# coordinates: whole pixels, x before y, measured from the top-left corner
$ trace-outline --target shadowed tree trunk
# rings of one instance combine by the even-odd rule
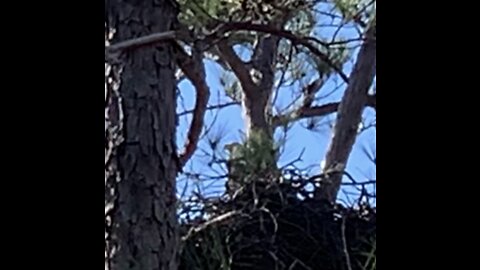
[[[172,53],[172,47],[166,42],[154,46],[138,48],[126,51],[121,58],[122,62],[121,83],[119,90],[122,99],[124,142],[117,148],[114,160],[120,180],[110,179],[111,196],[106,196],[106,206],[110,204],[108,230],[106,264],[109,270],[125,270],[129,269],[144,270],[177,270],[179,240],[177,228],[176,209],[175,180],[178,164],[175,142],[176,116],[176,95],[175,66]],[[172,29],[178,10],[173,0],[129,0],[105,0],[109,26],[116,30],[112,44],[157,32],[164,32]]]

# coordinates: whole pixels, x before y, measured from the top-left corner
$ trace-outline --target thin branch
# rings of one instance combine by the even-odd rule
[[[335,70],[344,81],[348,83],[348,78],[339,67],[334,64],[325,53],[323,53],[310,42],[310,40],[328,48],[329,44],[312,37],[300,37],[290,31],[275,29],[268,25],[256,24],[240,22],[231,22],[229,23],[221,24],[209,35],[204,40],[207,44],[211,41],[214,41],[223,36],[228,32],[241,30],[254,31],[271,34],[288,39],[294,44],[299,44],[304,46]],[[178,31],[171,31],[153,34],[128,40],[105,47],[105,55],[106,59],[111,59],[108,57],[115,53],[123,51],[128,49],[132,49],[170,40],[187,38],[191,36],[191,33],[187,33],[185,29]],[[218,48],[223,48],[222,54],[226,54],[227,60],[236,73],[239,71],[238,65],[242,62],[230,47],[231,51],[226,49],[225,47],[229,47],[225,41],[221,41]],[[244,79],[246,84],[250,84],[246,79],[242,71],[240,76]],[[237,59],[230,53],[234,53]]]
[[[275,105],[279,95],[279,91],[283,84],[284,84],[285,78],[293,58],[293,52],[295,48],[296,50],[295,46],[291,45],[290,44],[290,48],[288,58],[278,84],[275,91],[274,97],[272,103],[272,105]]]
[[[339,108],[340,102],[335,102],[333,103],[328,103],[323,105],[310,107],[302,107],[295,112],[284,115],[276,116],[273,119],[273,126],[276,127],[283,125],[289,122],[295,121],[301,119],[313,117],[319,117],[328,115],[337,112]],[[366,106],[372,107],[372,108],[376,109],[376,95],[368,95]]]
[[[222,109],[228,107],[236,105],[240,105],[240,102],[234,101],[226,103],[214,105],[206,107],[206,109],[207,111],[212,110]],[[179,117],[186,116],[184,115],[190,114],[195,112],[195,109],[191,110],[184,111],[178,114]]]
[[[176,31],[166,31],[168,32],[155,33],[150,35],[144,36],[137,38],[131,39],[111,45],[105,47],[105,55],[107,55],[119,51],[123,51],[127,49],[131,49],[145,46],[150,45],[161,42],[171,40],[176,38]]]
[[[346,183],[342,183],[342,186],[361,186],[372,185],[376,185],[376,180],[370,180],[368,181],[358,182]]]
[[[347,270],[351,270],[353,269],[351,263],[350,255],[349,255],[346,237],[346,222],[347,218],[344,216],[342,219],[342,223],[341,227],[342,237],[343,251],[345,256],[346,262]]]
[[[361,38],[354,38],[350,39],[336,41],[332,41],[327,44],[330,46],[339,45],[343,45],[354,42],[365,41],[365,39]]]
[[[184,242],[190,238],[193,234],[200,232],[204,230],[210,226],[214,224],[223,222],[235,216],[242,215],[242,212],[236,210],[234,211],[228,212],[226,213],[211,219],[201,224],[197,227],[192,227],[184,237],[182,237],[182,242]]]
[[[209,35],[206,39],[215,39],[223,35],[228,32],[233,31],[245,30],[248,31],[255,31],[275,35],[290,40],[294,45],[297,44],[302,45],[307,48],[316,55],[323,61],[336,71],[343,80],[348,83],[348,79],[347,75],[343,72],[341,68],[335,65],[326,54],[322,52],[309,41],[313,41],[328,48],[328,43],[324,42],[312,37],[300,37],[292,32],[290,31],[276,29],[268,25],[256,24],[241,22],[230,22],[219,26],[215,30],[213,34]]]
[[[193,114],[193,118],[188,132],[187,139],[183,153],[180,154],[180,166],[183,167],[192,156],[197,147],[203,126],[205,113],[210,95],[210,90],[206,82],[206,78],[205,69],[203,64],[201,55],[196,55],[196,51],[191,58],[177,42],[173,42],[175,51],[176,62],[185,75],[193,84],[196,90],[196,102]]]

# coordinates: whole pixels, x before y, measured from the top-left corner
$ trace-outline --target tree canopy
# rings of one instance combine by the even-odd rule
[[[183,238],[177,251],[183,256],[179,267],[212,267],[216,269],[259,269],[263,263],[276,263],[278,269],[292,269],[297,264],[305,269],[320,263],[327,269],[376,269],[372,255],[375,251],[375,175],[355,175],[350,171],[357,166],[375,168],[376,82],[376,0],[178,0],[158,1],[172,8],[172,14],[147,4],[126,4],[121,9],[110,3],[107,16],[105,57],[106,67],[106,197],[108,179],[125,178],[125,169],[132,176],[128,189],[140,187],[135,183],[150,178],[177,184],[175,210],[180,221],[178,234]],[[271,258],[272,262],[259,261],[257,266],[241,267],[246,253],[238,246],[250,245],[256,242],[279,244],[280,251],[268,245],[255,251]],[[322,250],[324,260],[332,259],[328,267],[322,259],[316,260],[306,257],[315,255],[315,250]],[[154,18],[172,15],[177,18],[162,24]],[[301,236],[305,247],[293,247],[292,241]],[[287,232],[293,222],[298,230],[293,237]],[[293,249],[283,249],[278,239],[290,243]],[[198,245],[216,252],[201,255]],[[351,198],[347,209],[337,203]],[[154,163],[167,169],[168,173],[154,169]],[[140,143],[141,153],[131,146],[131,142]],[[357,190],[353,198],[341,192]],[[331,232],[331,239],[321,233],[326,230]],[[129,155],[122,152],[129,147],[133,149]],[[177,173],[176,179],[171,178],[171,169]],[[326,254],[328,247],[334,247],[331,255]],[[117,185],[115,180],[110,180],[110,187]],[[160,201],[166,208],[171,202]],[[308,224],[301,222],[300,213]],[[160,187],[167,192],[169,185]],[[169,226],[178,226],[170,220]],[[346,240],[353,246],[346,247]]]

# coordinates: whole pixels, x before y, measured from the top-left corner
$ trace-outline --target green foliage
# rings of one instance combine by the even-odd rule
[[[247,158],[249,163],[254,167],[260,171],[275,167],[278,158],[276,153],[277,148],[275,144],[271,138],[263,132],[254,130],[251,133],[245,144],[240,148],[241,154],[243,157]]]
[[[230,270],[230,258],[225,248],[226,244],[223,236],[218,228],[212,226],[212,228],[204,231],[199,234],[196,239],[197,241],[186,245],[183,251],[183,264],[198,267],[193,269],[206,270]]]
[[[226,146],[226,149],[230,152],[229,163],[229,174],[237,181],[244,183],[248,182],[254,178],[269,177],[275,176],[277,171],[278,151],[278,147],[270,137],[261,131],[253,131],[242,145],[237,143]]]
[[[295,10],[294,16],[292,16],[290,20],[286,23],[285,28],[285,29],[293,32],[299,35],[300,36],[309,36],[314,27],[316,23],[315,15],[314,14],[312,10],[306,9],[297,9],[299,10]]]
[[[186,25],[202,28],[210,24],[214,21],[222,21],[232,16],[229,15],[236,13],[236,11],[240,10],[240,0],[178,0],[181,8],[180,21]]]
[[[368,22],[373,18],[376,13],[376,1],[368,0],[333,0],[336,7],[341,13],[345,21],[349,21],[353,20],[357,18],[366,18]]]

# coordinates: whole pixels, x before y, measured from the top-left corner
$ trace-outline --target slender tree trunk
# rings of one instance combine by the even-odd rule
[[[274,147],[274,129],[271,123],[272,110],[271,109],[271,96],[273,91],[275,71],[274,70],[279,38],[269,35],[264,35],[259,38],[259,42],[255,49],[254,55],[252,58],[252,69],[248,70],[248,76],[241,76],[247,74],[247,70],[242,62],[238,58],[231,49],[222,48],[229,63],[239,79],[243,92],[242,103],[247,141],[253,138],[257,139],[262,138],[263,147],[270,145],[271,151],[262,151],[264,160],[258,160],[258,165],[265,163],[271,166],[270,170],[262,171],[257,168],[250,168],[248,172],[243,168],[236,168],[235,161],[228,166],[230,176],[227,182],[227,190],[230,195],[235,194],[237,190],[243,186],[243,181],[246,181],[247,176],[250,171],[255,171],[257,179],[261,179],[264,173],[271,174],[276,168],[276,164],[270,161],[276,160],[276,153]],[[249,159],[250,157],[242,157],[242,159]],[[260,136],[251,136],[255,133]],[[256,150],[261,152],[261,149]]]
[[[350,77],[350,81],[345,93],[339,105],[336,124],[334,128],[334,133],[326,158],[324,173],[328,176],[315,195],[316,199],[327,200],[332,203],[335,202],[342,183],[343,173],[354,144],[357,137],[359,124],[361,123],[363,110],[367,104],[368,98],[368,92],[375,76],[376,72],[376,47],[375,24],[365,34],[366,40],[359,52],[356,63]]]
[[[257,73],[259,75],[253,74],[252,79],[255,83],[255,87],[244,91],[243,104],[245,110],[247,135],[256,130],[263,132],[273,140],[273,127],[271,123],[272,110],[271,109],[271,97],[274,85],[276,60],[278,47],[279,38],[271,35],[264,35],[259,38],[259,43],[256,48],[253,58],[253,73]],[[262,79],[255,79],[257,75]]]
[[[114,183],[110,182],[111,196],[106,197],[106,204],[110,205],[108,230],[106,264],[109,270],[125,270],[129,269],[144,270],[176,270],[178,266],[178,252],[179,240],[177,227],[176,210],[175,178],[178,165],[175,142],[176,116],[175,66],[170,45],[163,43],[152,47],[139,48],[125,52],[122,62],[121,85],[119,91],[122,97],[124,141],[117,150],[115,159],[119,177]],[[106,0],[106,7],[108,14],[110,27],[115,29],[113,43],[158,32],[171,30],[179,11],[172,0],[131,1],[125,0]]]

